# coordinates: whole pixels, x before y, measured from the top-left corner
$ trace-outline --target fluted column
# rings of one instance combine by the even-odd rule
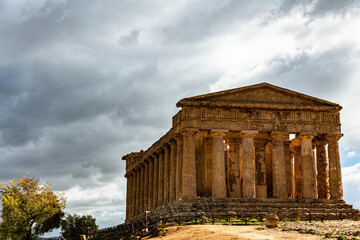
[[[163,148],[164,150],[164,188],[163,203],[165,204],[169,202],[169,180],[170,182],[169,175],[170,155],[169,148],[167,144],[165,144]]]
[[[176,149],[177,149],[176,158],[176,198],[177,200],[181,198],[182,194],[182,155],[183,139],[181,135],[177,135],[173,138],[175,138],[177,146]]]
[[[301,133],[296,136],[301,139],[301,155],[302,177],[302,192],[303,198],[316,198],[318,197],[317,192],[316,171],[315,160],[313,157],[312,148],[312,140],[316,134],[317,133]]]
[[[240,169],[240,145],[241,139],[239,139],[233,138],[235,139],[231,139],[228,141],[229,149],[229,153],[231,169],[230,174],[231,172],[230,180],[231,178],[230,187],[230,192],[229,194],[231,198],[241,198],[241,194]]]
[[[294,179],[295,185],[294,194],[294,198],[302,198],[302,177],[301,158],[301,143],[300,139],[293,139],[292,144],[291,142],[290,148],[293,154],[294,160]]]
[[[153,209],[158,206],[158,182],[159,164],[159,156],[156,154],[153,155],[154,162],[153,169],[154,167],[153,184],[153,205],[152,203]]]
[[[286,181],[286,188],[287,198],[293,198],[294,196],[294,170],[293,157],[291,153],[290,152],[290,141],[284,141],[284,149],[285,163]]]
[[[273,180],[272,159],[272,150],[273,146],[272,142],[270,142],[266,144],[265,149],[266,170],[266,178],[267,194],[267,198],[273,198]]]
[[[153,201],[154,183],[154,160],[151,156],[151,158],[149,158],[149,181],[148,198],[148,210],[152,210],[153,208]]]
[[[259,141],[255,141],[255,157],[256,187],[256,197],[259,198],[267,198],[267,194],[266,173],[266,160],[265,147],[268,141],[264,140],[257,140]]]
[[[158,150],[159,160],[159,165],[158,182],[158,206],[159,206],[163,205],[164,187],[164,152],[162,148]]]
[[[176,146],[176,141],[172,140],[170,142],[170,163],[169,167],[170,167],[169,185],[170,191],[169,196],[169,200],[170,202],[176,200],[176,165],[177,167],[176,160],[176,155],[177,151]]]
[[[137,216],[140,212],[141,203],[140,205],[141,198],[140,195],[141,194],[140,192],[141,176],[140,168],[138,167],[137,166],[136,175],[136,209],[135,211]]]
[[[210,133],[212,137],[212,197],[225,198],[226,198],[227,194],[226,187],[226,179],[224,151],[224,138],[228,130],[217,129],[213,129]]]
[[[273,146],[272,154],[273,160],[273,195],[274,198],[285,198],[287,197],[286,186],[286,175],[285,160],[284,145],[284,141],[288,140],[289,139],[289,135],[286,131],[285,133],[280,131],[273,131],[271,134]]]
[[[330,194],[330,198],[333,199],[342,199],[343,195],[343,189],[341,173],[341,168],[338,142],[339,140],[342,136],[342,134],[328,134],[326,135],[326,139],[328,142],[328,146],[329,168],[329,176]]]
[[[243,183],[242,187],[243,191],[243,197],[246,198],[254,198],[256,197],[256,193],[255,170],[255,157],[254,136],[259,133],[257,132],[259,131],[251,130],[242,130],[241,132],[242,142],[241,146],[242,150],[242,164],[243,170],[242,168],[243,178]]]
[[[144,205],[144,181],[145,177],[144,166],[142,163],[140,166],[140,173],[139,190],[139,195],[140,193],[139,200],[139,212],[140,214],[143,213]]]
[[[136,215],[136,179],[137,181],[136,176],[137,178],[136,174],[136,170],[134,168],[132,171],[132,179],[133,177],[132,186],[132,197],[131,206],[131,210],[130,214],[132,218],[133,217]]]
[[[130,174],[126,174],[127,181],[127,185],[126,202],[126,220],[127,222],[130,218],[131,201],[132,193],[132,176]]]
[[[183,136],[182,169],[182,197],[197,197],[196,190],[196,173],[195,150],[195,143],[194,136],[198,130],[192,128],[188,128],[181,131],[181,135]]]
[[[326,149],[327,141],[323,138],[318,138],[320,137],[316,138],[314,142],[316,146],[316,152],[317,174],[317,182],[318,198],[323,199],[329,199],[330,194],[329,193],[329,187],[328,166],[328,162],[327,158]]]
[[[144,196],[143,207],[143,211],[148,211],[149,209],[148,205],[148,201],[149,183],[149,164],[147,159],[144,163],[144,183],[143,181],[144,187]]]

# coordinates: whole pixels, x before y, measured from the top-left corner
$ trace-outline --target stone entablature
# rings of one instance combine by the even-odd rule
[[[342,199],[341,169],[337,141],[341,138],[340,105],[268,84],[263,83],[246,87],[182,99],[176,105],[182,108],[173,118],[173,126],[166,134],[145,151],[131,153],[123,157],[126,162],[127,192],[127,220],[131,219],[146,210],[151,210],[179,199],[198,196],[216,198],[267,198],[288,199],[292,198],[325,199]],[[290,134],[296,134],[296,138],[289,141]],[[328,152],[325,150],[328,143]]]

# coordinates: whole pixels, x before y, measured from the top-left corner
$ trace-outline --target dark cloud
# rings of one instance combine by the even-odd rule
[[[349,9],[357,7],[360,7],[359,1],[354,0],[340,0],[342,1],[336,0],[285,0],[280,4],[279,12],[283,13],[287,13],[295,8],[299,8],[305,10],[306,13],[311,16],[316,17],[328,14],[343,14]]]
[[[120,37],[119,39],[119,43],[122,45],[126,46],[130,46],[135,45],[138,41],[139,35],[139,31],[135,30],[130,30],[132,31],[128,34]]]
[[[170,25],[164,28],[167,41],[188,42],[196,42],[219,34],[231,32],[236,32],[235,24],[238,24],[245,21],[250,21],[256,18],[263,18],[269,14],[269,11],[272,11],[276,9],[276,1],[274,0],[260,1],[230,0],[218,2],[211,2],[202,0],[194,4],[187,4],[177,17],[177,20]]]

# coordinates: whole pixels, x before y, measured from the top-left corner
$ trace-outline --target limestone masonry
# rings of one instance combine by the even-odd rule
[[[281,212],[286,218],[304,218],[310,209],[315,217],[337,219],[340,211],[343,216],[348,217],[358,211],[345,203],[342,199],[343,194],[338,140],[342,137],[340,119],[340,105],[266,83],[181,99],[176,105],[182,109],[173,117],[172,128],[146,151],[134,152],[123,157],[126,162],[127,194],[126,205],[126,222],[140,219],[146,210],[157,216],[168,216],[174,214],[202,212],[226,212],[231,211],[241,214],[257,215],[268,212]]]

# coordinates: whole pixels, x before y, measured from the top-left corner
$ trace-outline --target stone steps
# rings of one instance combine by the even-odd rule
[[[347,204],[342,200],[307,199],[224,199],[193,198],[191,199],[184,199],[160,206],[151,211],[150,215],[157,217],[161,216],[166,217],[176,216],[180,215],[184,216],[195,215],[203,211],[208,217],[213,213],[217,215],[220,214],[226,215],[230,212],[236,212],[239,217],[246,217],[262,219],[270,213],[279,214],[281,219],[286,220],[295,220],[300,218],[302,220],[309,220],[309,209],[310,211],[310,219],[315,220],[347,219],[352,218],[354,214],[360,211],[356,209],[353,209],[352,205]],[[142,216],[138,215],[139,220],[144,217]]]

